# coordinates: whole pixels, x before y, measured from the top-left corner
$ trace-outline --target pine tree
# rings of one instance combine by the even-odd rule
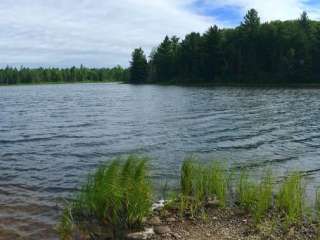
[[[148,73],[148,65],[145,54],[141,48],[138,48],[134,50],[132,54],[132,60],[130,63],[130,77],[129,82],[132,83],[136,84],[139,83],[144,83],[147,81]]]

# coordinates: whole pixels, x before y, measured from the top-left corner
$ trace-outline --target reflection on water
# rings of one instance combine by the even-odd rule
[[[270,166],[280,175],[290,169],[299,169],[308,174],[310,182],[316,185],[319,179],[320,159],[320,95],[318,89],[274,89],[206,88],[163,86],[135,86],[120,84],[75,84],[71,85],[51,85],[0,87],[0,235],[12,239],[22,236],[28,239],[55,239],[54,228],[63,199],[69,196],[85,176],[101,162],[120,154],[131,153],[142,153],[153,157],[152,166],[152,174],[155,179],[175,179],[181,162],[186,155],[195,153],[206,159],[212,158],[223,160],[234,166],[246,165],[254,169]]]

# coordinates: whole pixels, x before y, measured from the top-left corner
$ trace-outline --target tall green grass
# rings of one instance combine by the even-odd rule
[[[256,205],[253,212],[254,219],[258,222],[261,221],[272,208],[273,207],[273,203],[274,187],[272,174],[271,170],[267,170],[262,177],[259,185],[257,191]]]
[[[224,207],[226,205],[229,179],[229,173],[220,163],[206,164],[201,165],[193,158],[185,160],[183,164],[181,170],[181,177],[180,181],[181,191],[181,195],[180,208],[183,213],[186,209],[190,210],[192,215],[194,215],[198,213],[202,213],[205,206],[207,200],[212,199],[217,199],[220,205]]]
[[[262,176],[260,180],[254,182],[253,180],[249,178],[248,172],[246,170],[242,170],[240,174],[239,181],[237,188],[238,203],[240,207],[250,212],[253,216],[255,221],[257,222],[261,221],[272,207],[273,203],[273,190],[272,175],[271,171],[266,171]]]
[[[212,195],[216,196],[219,201],[221,206],[225,207],[228,200],[228,198],[227,194],[229,190],[229,186],[231,175],[231,173],[219,162],[213,162],[211,166],[209,167],[208,172],[208,190],[210,195]]]
[[[296,223],[302,219],[304,212],[305,193],[305,189],[302,183],[302,177],[300,173],[291,173],[284,181],[281,185],[279,191],[276,196],[276,206],[279,212],[280,212],[284,215],[286,224],[288,225]]]
[[[237,207],[243,209],[251,215],[257,224],[268,216],[280,216],[284,221],[286,226],[298,223],[302,220],[305,214],[305,188],[302,182],[302,176],[298,173],[292,173],[279,184],[278,188],[276,188],[271,170],[264,171],[260,179],[250,177],[248,171],[241,170],[238,177],[234,177],[231,171],[218,161],[207,164],[201,164],[195,157],[184,160],[181,168],[180,183],[180,191],[174,195],[174,200],[169,204],[178,204],[181,215],[205,216],[207,208],[212,202],[220,207],[225,207],[231,203],[236,203]],[[123,158],[117,158],[110,163],[100,166],[88,179],[77,195],[64,210],[58,229],[61,239],[74,239],[74,234],[80,232],[90,234],[92,224],[97,225],[104,229],[111,229],[114,239],[122,239],[127,230],[140,228],[143,223],[143,219],[149,215],[153,199],[152,195],[153,189],[150,181],[146,158],[134,156]],[[320,223],[320,192],[318,192],[315,205],[317,216]],[[164,197],[168,189],[168,183],[166,182],[162,189]]]
[[[80,229],[84,227],[84,231],[91,230],[85,229],[89,222],[94,222],[101,226],[112,229],[114,238],[120,238],[128,229],[140,227],[144,218],[150,213],[152,202],[152,188],[148,176],[147,159],[135,156],[130,156],[125,159],[116,159],[110,164],[99,167],[96,172],[89,177],[87,182],[78,195],[70,204],[66,209],[58,229],[62,239],[68,239],[75,225]]]
[[[256,201],[256,197],[257,185],[253,183],[253,182],[249,177],[248,172],[245,170],[241,170],[238,184],[237,188],[237,192],[238,203],[240,207],[247,210],[251,210],[255,208],[254,207]]]

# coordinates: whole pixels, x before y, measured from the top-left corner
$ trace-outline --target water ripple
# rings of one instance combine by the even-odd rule
[[[202,88],[190,87],[136,86],[120,84],[74,84],[70,85],[53,85],[0,87],[0,232],[6,234],[8,239],[22,238],[27,239],[56,239],[54,228],[64,198],[69,198],[84,180],[85,176],[99,164],[121,154],[138,153],[150,155],[154,159],[151,163],[152,175],[155,179],[176,179],[183,158],[194,153],[206,159],[223,159],[234,167],[246,166],[252,170],[271,166],[279,176],[290,169],[297,169],[306,174],[316,184],[320,179],[320,129],[318,125],[320,101],[318,91],[309,89]]]

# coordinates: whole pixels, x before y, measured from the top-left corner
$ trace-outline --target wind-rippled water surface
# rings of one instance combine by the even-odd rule
[[[176,179],[183,157],[194,153],[206,159],[221,159],[235,166],[246,165],[253,169],[270,166],[277,172],[283,173],[289,169],[303,170],[314,185],[319,182],[320,156],[320,94],[318,89],[276,89],[183,87],[167,86],[138,86],[119,84],[66,84],[62,85],[17,86],[0,88],[0,235],[13,239],[19,236],[28,239],[55,239],[54,228],[58,217],[62,199],[68,197],[98,164],[115,156],[130,153],[142,153],[152,157],[152,174],[155,179]]]

